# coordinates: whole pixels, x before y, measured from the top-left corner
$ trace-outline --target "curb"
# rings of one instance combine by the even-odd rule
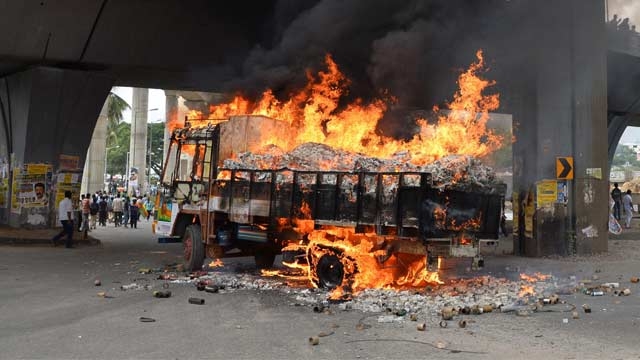
[[[18,238],[4,237],[0,237],[0,245],[51,245],[50,239],[36,238]],[[88,240],[78,240],[74,239],[74,243],[81,246],[92,246],[101,245],[101,240],[92,238]]]

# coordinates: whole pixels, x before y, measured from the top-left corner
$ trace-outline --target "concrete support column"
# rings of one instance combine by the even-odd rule
[[[93,193],[99,190],[104,190],[104,176],[106,173],[106,147],[108,116],[108,99],[104,104],[97,120],[87,155],[84,168],[84,172],[82,187],[82,193]]]
[[[519,195],[520,230],[517,234],[515,247],[525,255],[538,256],[553,254],[565,255],[574,253],[583,254],[607,251],[608,188],[607,135],[606,31],[604,21],[604,3],[600,1],[585,2],[578,0],[560,2],[546,0],[535,3],[530,14],[538,25],[536,39],[529,45],[531,57],[521,68],[527,70],[518,75],[521,90],[520,103],[514,106],[514,119],[518,123],[514,151],[514,188]],[[536,201],[536,183],[546,179],[556,180],[556,157],[574,157],[574,179],[567,181],[569,197],[567,204],[557,203],[543,206]]]
[[[163,165],[166,159],[172,128],[170,124],[173,124],[177,121],[179,104],[178,99],[178,94],[174,91],[169,91],[165,90],[165,109],[166,113],[165,118],[166,119],[164,135],[163,160]]]
[[[91,139],[88,135],[93,132],[100,111],[114,82],[112,78],[90,72],[41,67],[37,67],[3,78],[0,93],[5,111],[0,111],[0,119],[7,136],[0,139],[3,148],[10,149],[13,168],[28,163],[48,163],[53,165],[54,171],[58,169],[60,154],[80,157],[79,167],[83,167]],[[16,227],[28,224],[29,209],[23,208],[20,214],[10,213],[9,224]],[[56,204],[51,204],[48,209],[53,211]]]
[[[145,186],[146,177],[147,141],[147,126],[148,104],[148,89],[140,88],[133,88],[131,133],[129,163],[129,173],[130,178],[129,187],[129,192],[135,194],[136,190],[136,183],[141,196],[147,190]],[[133,175],[132,169],[137,169],[137,174]],[[137,176],[137,180],[132,178]]]

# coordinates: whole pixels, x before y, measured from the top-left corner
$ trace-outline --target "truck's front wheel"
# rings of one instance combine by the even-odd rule
[[[185,270],[190,272],[201,269],[204,262],[205,256],[204,243],[203,245],[201,234],[201,229],[199,225],[189,225],[186,229],[182,240],[184,257],[184,264]]]

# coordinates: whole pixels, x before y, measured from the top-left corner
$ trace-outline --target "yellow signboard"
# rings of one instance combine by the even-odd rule
[[[539,208],[547,206],[557,202],[558,198],[558,185],[556,180],[541,180],[536,185],[536,197],[537,207]]]

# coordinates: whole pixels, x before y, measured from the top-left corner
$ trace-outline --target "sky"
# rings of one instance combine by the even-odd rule
[[[148,106],[149,111],[148,114],[148,123],[165,121],[165,97],[164,90],[156,89],[149,89]],[[132,106],[132,87],[115,87],[111,90],[130,104]],[[131,121],[131,108],[123,113],[123,121],[130,123]]]
[[[608,15],[609,19],[613,17],[614,14],[617,14],[619,18],[623,18],[627,17],[630,19],[630,23],[636,25],[640,28],[640,1],[636,0],[608,0]]]

